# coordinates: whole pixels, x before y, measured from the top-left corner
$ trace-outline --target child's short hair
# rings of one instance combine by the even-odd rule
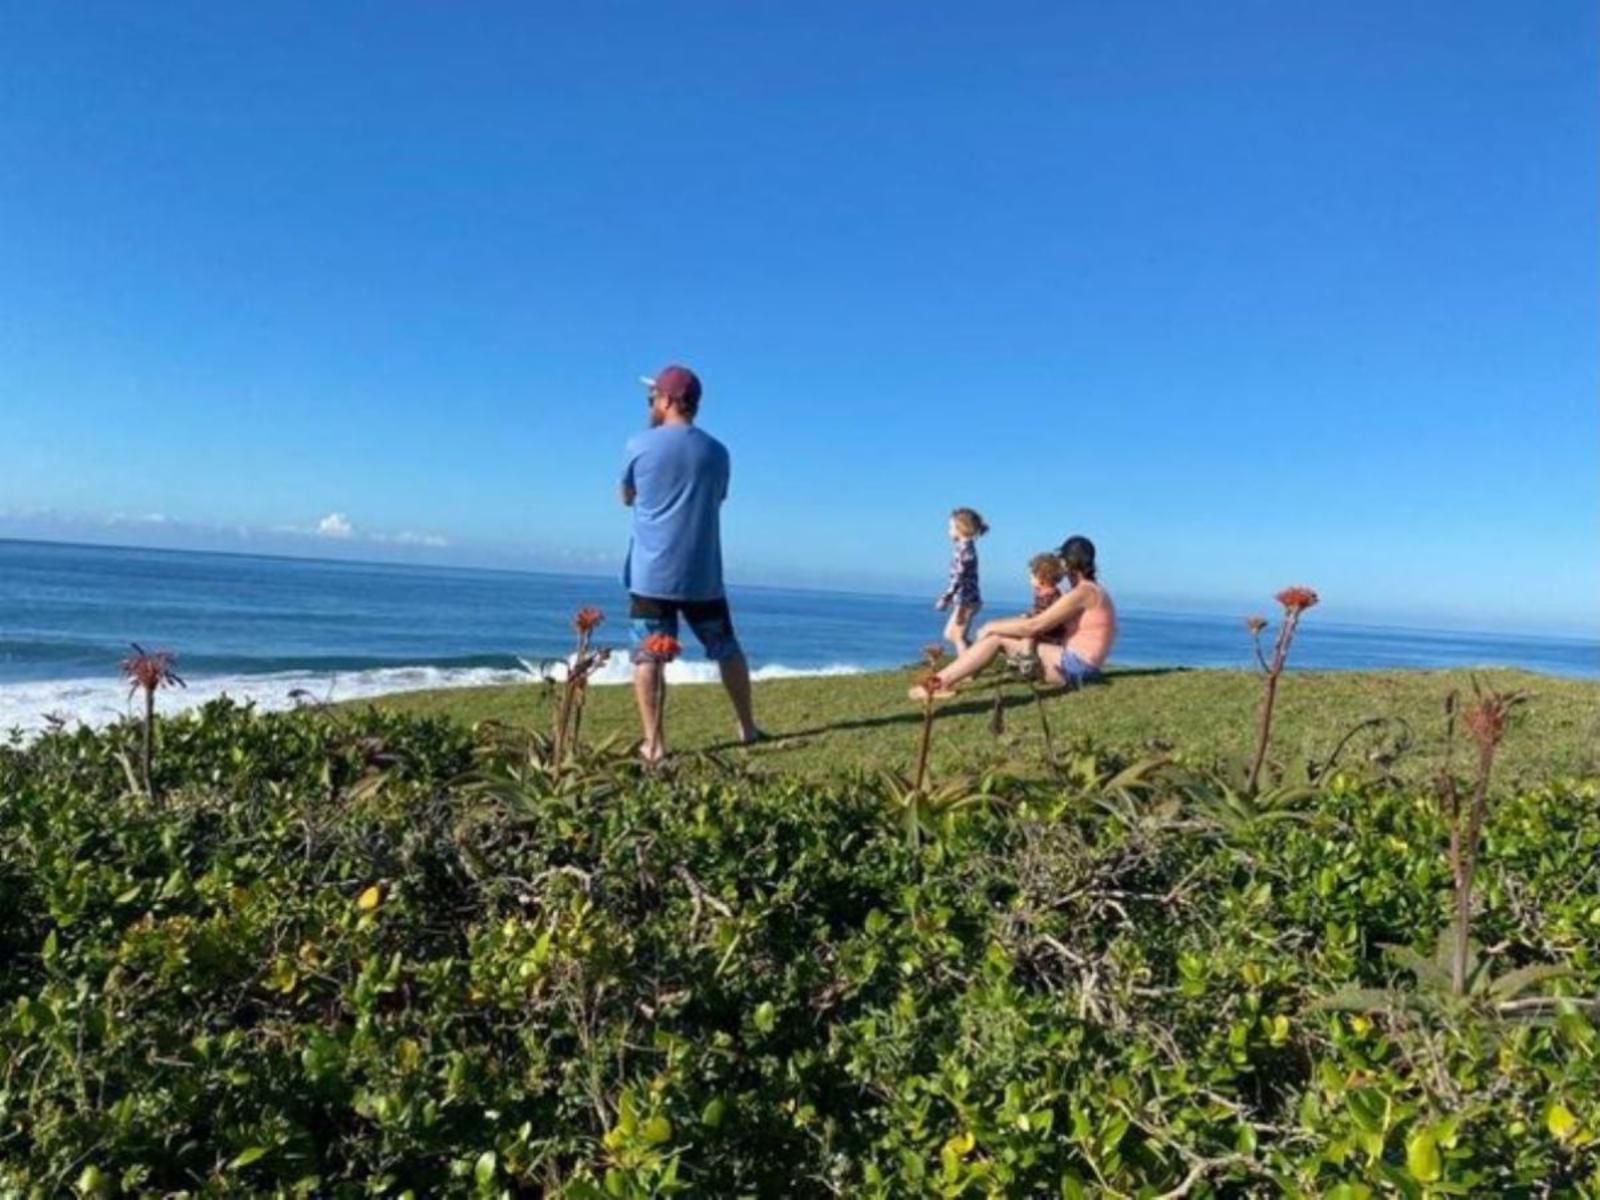
[[[1053,553],[1046,552],[1035,555],[1029,561],[1028,566],[1031,577],[1058,586],[1065,574],[1065,567],[1060,557]]]
[[[960,507],[952,511],[951,518],[956,524],[957,529],[964,537],[974,538],[987,534],[989,527],[977,511],[969,507]]]

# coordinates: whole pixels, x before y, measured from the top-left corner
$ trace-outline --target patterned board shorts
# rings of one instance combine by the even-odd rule
[[[679,636],[679,618],[681,614],[700,643],[708,660],[721,663],[741,653],[726,599],[695,601],[657,598],[632,595],[630,599],[630,626],[632,646],[631,660],[636,664],[656,661],[642,646],[649,636],[663,634],[675,638]]]

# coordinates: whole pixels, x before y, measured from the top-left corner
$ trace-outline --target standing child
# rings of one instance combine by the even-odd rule
[[[988,531],[988,526],[974,509],[964,507],[953,510],[949,522],[949,536],[954,544],[949,585],[936,602],[935,609],[951,613],[944,631],[944,638],[954,646],[957,654],[964,652],[969,646],[969,631],[973,620],[982,606],[975,541]]]

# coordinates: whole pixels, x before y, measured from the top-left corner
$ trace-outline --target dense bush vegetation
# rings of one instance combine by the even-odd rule
[[[1432,949],[1451,912],[1439,803],[1423,788],[1335,773],[1308,791],[1243,800],[1196,764],[1130,764],[1077,745],[1056,783],[992,775],[911,812],[893,779],[765,777],[709,762],[658,775],[599,755],[555,773],[530,756],[526,735],[369,713],[258,715],[216,705],[160,726],[153,802],[141,794],[134,729],[56,734],[0,753],[0,1192],[8,1194],[563,1195],[1600,1195],[1600,1036],[1589,1000],[1600,990],[1600,806],[1594,781],[1559,781],[1496,800],[1486,830],[1476,931],[1482,957],[1468,998],[1441,989]]]

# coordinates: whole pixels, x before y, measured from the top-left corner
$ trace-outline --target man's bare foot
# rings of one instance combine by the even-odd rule
[[[918,684],[908,690],[908,699],[918,703],[926,703],[930,697],[929,690],[926,685]],[[931,698],[936,700],[952,698],[956,693],[942,685],[932,690]]]

